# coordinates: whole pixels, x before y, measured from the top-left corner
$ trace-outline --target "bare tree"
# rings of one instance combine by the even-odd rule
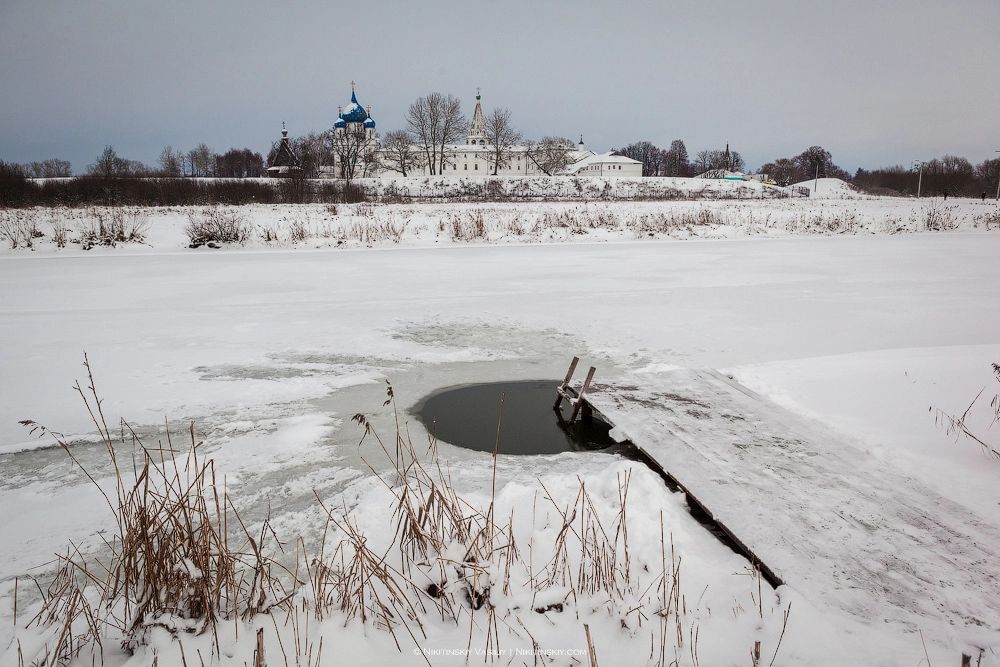
[[[130,175],[129,163],[130,161],[117,155],[116,150],[108,144],[105,148],[100,157],[92,164],[87,166],[87,171],[88,175],[106,178],[118,178]]]
[[[818,177],[842,177],[843,170],[833,164],[831,153],[820,146],[813,146],[791,160],[799,167],[802,180]]]
[[[378,149],[377,134],[370,138],[368,133],[361,123],[351,123],[345,128],[333,128],[327,133],[329,144],[340,168],[340,177],[344,179],[349,183],[356,178],[365,176],[375,168],[378,160]]]
[[[668,176],[685,177],[689,175],[690,169],[688,153],[685,145],[682,140],[674,140],[664,155],[664,175]]]
[[[450,94],[446,96],[436,92],[425,97],[418,98],[409,108],[406,115],[406,128],[415,143],[424,154],[425,161],[432,175],[443,173],[445,165],[450,164],[450,159],[445,150],[445,145],[459,142],[468,130],[468,122],[461,110],[461,102]]]
[[[381,163],[385,169],[399,173],[404,177],[421,168],[424,164],[425,157],[415,145],[411,136],[404,130],[396,130],[387,134],[382,142]]]
[[[158,165],[163,176],[170,177],[180,177],[183,172],[184,157],[179,151],[175,151],[172,147],[168,145],[162,150],[158,159]]]
[[[768,175],[771,180],[783,186],[802,181],[803,179],[801,170],[797,164],[792,160],[787,158],[781,158],[772,162],[762,165],[757,173]]]
[[[566,168],[570,162],[570,154],[574,148],[574,143],[570,140],[562,137],[546,136],[537,142],[525,141],[527,148],[527,158],[543,173],[550,176]]]
[[[53,158],[42,161],[33,161],[27,164],[19,165],[25,176],[31,178],[51,178],[68,177],[72,176],[72,167],[70,162],[63,160]]]
[[[641,141],[629,145],[624,148],[614,150],[618,154],[636,160],[642,163],[642,174],[644,177],[653,176],[662,176],[664,171],[665,161],[664,152],[648,141]]]
[[[259,154],[248,149],[240,149],[232,148],[224,154],[216,156],[216,162],[214,170],[216,176],[223,178],[254,178],[262,176],[264,171],[264,158]]]
[[[485,120],[485,126],[486,138],[490,154],[490,161],[492,165],[493,175],[497,175],[500,168],[508,168],[513,155],[513,149],[522,139],[521,133],[516,131],[510,121],[511,113],[507,108],[496,108]]]
[[[976,175],[983,185],[992,187],[996,183],[1000,182],[1000,158],[986,159],[976,167]]]
[[[318,178],[320,166],[333,165],[335,161],[335,153],[333,149],[329,132],[318,133],[311,132],[307,134],[297,137],[290,142],[292,151],[298,158],[305,177],[310,178]]]
[[[192,176],[207,177],[212,176],[215,164],[215,153],[204,143],[200,143],[197,147],[188,152],[187,156]]]
[[[733,151],[711,150],[703,150],[698,153],[692,165],[696,173],[701,174],[711,171],[736,171],[740,172],[745,170],[745,162],[738,152]]]

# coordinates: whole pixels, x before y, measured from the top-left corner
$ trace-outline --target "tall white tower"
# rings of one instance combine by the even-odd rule
[[[486,128],[485,120],[481,106],[481,97],[479,89],[477,87],[476,105],[467,140],[467,145],[486,145],[487,141]]]

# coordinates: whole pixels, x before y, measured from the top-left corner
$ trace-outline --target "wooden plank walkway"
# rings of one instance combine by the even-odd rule
[[[867,622],[897,621],[914,630],[944,623],[1000,632],[1000,528],[965,507],[951,501],[889,467],[826,428],[798,416],[711,370],[677,370],[592,383],[585,400],[692,495],[729,534],[759,559],[779,579],[797,590],[818,607],[837,607]]]

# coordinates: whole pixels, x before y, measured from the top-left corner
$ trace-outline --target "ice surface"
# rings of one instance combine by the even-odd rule
[[[125,417],[151,442],[162,436],[164,418],[181,434],[192,419],[249,521],[260,521],[269,508],[282,536],[314,540],[323,526],[311,490],[359,508],[376,500],[352,415],[363,411],[383,433],[394,423],[385,399],[385,379],[391,380],[402,410],[433,389],[465,382],[560,378],[574,353],[607,378],[637,368],[721,367],[778,402],[854,435],[887,464],[960,504],[997,507],[995,476],[976,450],[948,438],[925,412],[930,404],[957,411],[978,392],[998,351],[1000,237],[975,222],[994,209],[957,202],[958,233],[875,235],[886,224],[918,227],[924,204],[910,201],[836,201],[824,202],[678,202],[678,211],[712,210],[733,224],[649,240],[628,228],[549,228],[532,237],[499,233],[517,215],[527,223],[554,210],[597,219],[595,204],[471,205],[377,208],[373,215],[407,220],[405,238],[353,249],[255,246],[250,249],[186,250],[181,212],[157,212],[147,246],[5,252],[0,259],[0,379],[0,580],[0,644],[10,636],[11,578],[51,559],[71,539],[84,550],[97,548],[111,514],[59,450],[25,448],[30,438],[17,421],[30,418],[68,434],[82,459],[101,473],[100,450],[71,383],[85,379],[81,353],[87,350],[109,420]],[[869,627],[817,607],[784,589],[766,627],[767,641],[774,642],[786,601],[795,603],[779,658],[813,664],[852,664],[878,653],[889,664],[914,665],[924,656],[918,637],[893,628]],[[669,530],[692,536],[683,551],[693,570],[688,603],[708,584],[712,613],[701,607],[702,664],[744,660],[757,628],[734,605],[751,606],[745,575],[733,576],[731,555],[683,512],[671,514]],[[601,465],[575,455],[502,465],[506,492],[526,504],[536,476],[566,474],[600,482]],[[456,242],[438,224],[482,209],[498,235],[487,243]],[[488,457],[442,445],[441,453],[462,470],[462,487],[475,494],[491,473]],[[358,664],[413,664],[355,628],[345,628],[337,641],[358,641]],[[822,213],[823,220],[862,220],[856,234],[820,237],[787,230],[793,220]],[[608,209],[623,220],[665,209],[665,204],[612,202]],[[614,628],[596,621],[599,655],[628,644]],[[279,210],[259,208],[262,221],[295,212],[319,224],[322,207]],[[929,646],[933,662],[967,649],[946,638]],[[576,623],[552,630],[554,645],[578,633]],[[416,420],[408,419],[415,440],[424,436]],[[702,233],[733,238],[703,240]]]

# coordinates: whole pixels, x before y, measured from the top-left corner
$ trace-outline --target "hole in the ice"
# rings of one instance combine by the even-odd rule
[[[571,409],[564,400],[558,414],[553,409],[558,381],[523,381],[465,385],[439,390],[424,398],[411,410],[439,440],[461,447],[491,453],[497,440],[497,423],[501,421],[498,453],[520,455],[557,453],[571,451],[598,451],[618,455],[644,464],[661,477],[671,492],[685,491],[676,479],[630,442],[616,443],[609,435],[610,425],[595,414],[580,416],[573,422],[568,422]],[[753,554],[715,521],[710,512],[688,493],[688,505],[691,515],[721,542],[737,553],[756,563]],[[762,575],[775,589],[783,583],[765,564],[759,564]],[[504,399],[502,422],[500,416],[500,404],[502,395]]]
[[[564,401],[558,414],[553,408],[559,381],[521,381],[466,385],[440,390],[424,398],[413,410],[428,430],[440,440],[463,448],[492,453],[497,442],[497,426],[500,422],[498,453],[519,455],[550,454],[571,451],[598,451],[621,454],[624,448],[609,437],[610,426],[596,415],[579,416],[572,423],[569,419],[571,410]],[[500,414],[501,396],[503,400],[502,420]]]

